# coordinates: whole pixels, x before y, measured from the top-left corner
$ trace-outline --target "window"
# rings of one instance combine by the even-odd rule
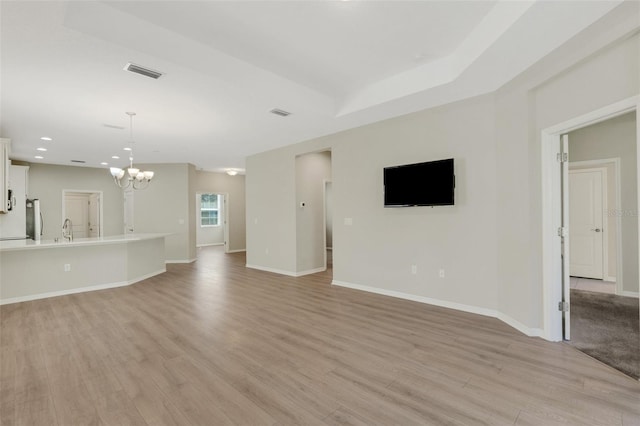
[[[200,197],[201,206],[200,207],[200,217],[201,227],[214,226],[219,226],[219,198],[217,194],[201,194]]]

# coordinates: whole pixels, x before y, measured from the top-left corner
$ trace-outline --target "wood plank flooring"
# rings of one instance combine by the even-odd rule
[[[295,278],[244,268],[245,254],[224,254],[218,246],[200,249],[198,262],[185,265],[170,265],[164,274],[127,287],[2,306],[0,310],[0,424],[5,425],[332,425],[640,425],[640,383],[564,344],[524,336],[498,320],[330,285],[330,272]]]

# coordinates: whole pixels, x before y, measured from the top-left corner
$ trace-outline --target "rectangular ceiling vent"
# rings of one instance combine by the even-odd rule
[[[83,164],[87,162],[83,160],[82,160],[69,160],[73,163],[81,163]]]
[[[284,117],[288,116],[292,113],[279,109],[272,109],[270,112],[273,114],[278,115]]]
[[[163,74],[163,73],[147,68],[131,63],[127,63],[124,70],[139,74],[145,76],[155,79],[160,78]]]

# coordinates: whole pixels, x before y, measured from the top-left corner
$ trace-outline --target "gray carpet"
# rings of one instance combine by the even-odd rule
[[[636,379],[640,379],[640,363],[639,302],[637,298],[633,298],[571,289],[571,339],[568,343],[585,353],[603,362]]]

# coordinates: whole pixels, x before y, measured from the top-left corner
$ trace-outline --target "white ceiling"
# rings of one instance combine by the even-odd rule
[[[495,90],[621,3],[616,1],[139,1],[108,2],[76,1],[4,1],[0,1],[1,25],[0,135],[12,139],[13,160],[72,165],[71,160],[82,160],[86,166],[125,165],[130,123],[125,111],[136,111],[133,130],[136,163],[189,162],[204,170],[243,169],[245,156],[376,121]],[[166,73],[157,81],[122,70],[127,61]],[[286,119],[269,113],[273,107],[292,112]],[[50,143],[39,140],[42,135],[54,138]]]

